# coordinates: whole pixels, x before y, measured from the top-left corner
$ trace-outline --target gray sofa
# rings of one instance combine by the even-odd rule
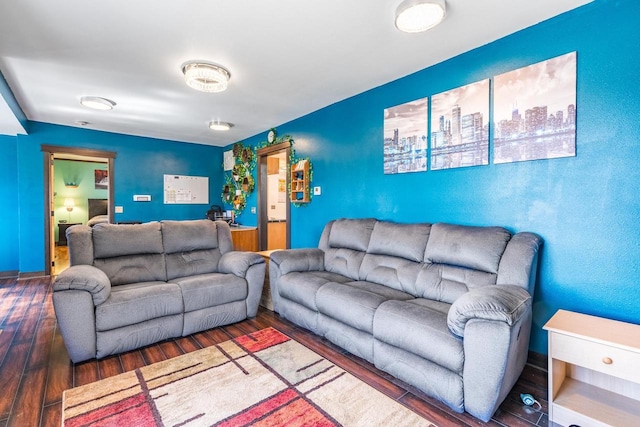
[[[53,286],[53,302],[58,323],[68,352],[73,362],[78,362],[122,352],[174,337],[184,336],[217,326],[233,323],[256,315],[264,281],[265,267],[264,259],[256,253],[233,251],[230,227],[223,221],[196,220],[192,221],[166,221],[132,225],[99,224],[93,227],[75,226],[68,229],[67,236],[71,266],[57,277]]]
[[[320,239],[319,248],[278,251],[270,256],[269,273],[274,310],[287,319],[314,332],[398,378],[445,403],[455,411],[465,411],[484,421],[488,421],[518,379],[527,360],[532,314],[532,299],[541,239],[532,233],[513,234],[501,227],[475,227],[446,224],[400,224],[370,219],[341,219],[327,223]]]

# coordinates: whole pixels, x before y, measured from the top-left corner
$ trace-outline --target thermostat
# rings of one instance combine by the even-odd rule
[[[150,202],[151,200],[151,195],[133,195],[133,201],[138,202]]]

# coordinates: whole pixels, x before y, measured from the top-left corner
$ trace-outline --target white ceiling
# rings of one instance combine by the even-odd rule
[[[98,1],[76,0],[22,0],[0,2],[0,69],[28,120],[73,126],[79,121],[90,121],[88,128],[126,134],[222,146],[241,140],[346,98],[412,73],[584,4],[593,0],[447,0],[447,16],[441,25],[426,33],[406,34],[396,30],[393,23],[394,11],[400,0],[120,0]],[[227,92],[214,94],[197,92],[184,84],[180,64],[193,59],[209,60],[227,67],[232,75]],[[104,112],[87,109],[78,103],[81,96],[102,96],[118,103],[114,110]],[[0,134],[15,134],[15,119],[7,108],[0,108]],[[207,128],[213,118],[234,123],[235,127],[227,133],[215,133]]]

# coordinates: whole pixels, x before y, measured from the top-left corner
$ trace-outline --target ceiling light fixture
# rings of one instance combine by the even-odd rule
[[[182,70],[184,74],[186,84],[195,89],[204,92],[210,93],[221,92],[227,89],[228,83],[230,76],[229,71],[222,67],[212,63],[200,61],[187,61],[182,66]]]
[[[423,32],[436,26],[444,19],[446,11],[445,0],[404,0],[397,6],[395,17],[395,26],[401,31],[411,33]]]
[[[115,102],[105,98],[89,96],[86,96],[81,98],[80,102],[83,106],[94,109],[101,110],[111,110],[116,104]]]
[[[231,129],[234,125],[234,124],[226,122],[221,122],[218,120],[214,121],[209,122],[209,127],[211,130],[218,131],[227,131]]]

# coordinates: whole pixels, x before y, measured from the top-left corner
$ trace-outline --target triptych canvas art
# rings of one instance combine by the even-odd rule
[[[492,131],[492,160],[494,164],[575,156],[576,92],[576,51],[512,71],[487,79],[431,96],[431,110],[428,97],[384,109],[384,174],[391,174],[487,165],[490,158],[490,127]],[[490,99],[493,103],[492,125],[490,126]]]

